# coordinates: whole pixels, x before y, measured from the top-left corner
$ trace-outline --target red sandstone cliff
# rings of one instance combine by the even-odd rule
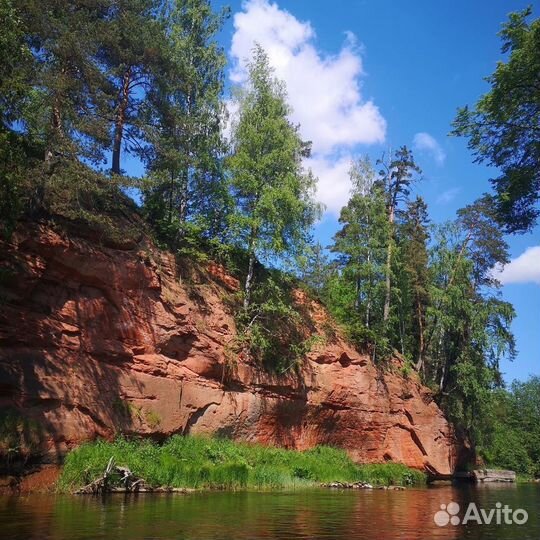
[[[357,462],[398,461],[439,474],[451,474],[457,462],[460,446],[428,390],[414,379],[400,377],[398,360],[392,370],[381,374],[367,357],[358,353],[339,337],[314,349],[298,374],[271,375],[247,358],[232,358],[228,346],[234,334],[234,320],[224,307],[223,298],[237,283],[216,265],[190,273],[188,285],[172,256],[154,249],[147,242],[113,248],[41,225],[22,227],[8,244],[0,244],[0,266],[6,267],[0,287],[0,406],[16,407],[40,432],[35,450],[51,457],[95,436],[112,437],[119,432],[163,437],[176,433],[217,433],[235,438],[303,449],[320,443],[344,447]],[[309,300],[315,329],[327,318],[321,306]]]

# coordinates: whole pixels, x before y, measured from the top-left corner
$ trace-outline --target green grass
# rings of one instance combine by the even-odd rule
[[[143,478],[152,486],[161,486],[214,489],[272,489],[308,486],[334,481],[348,482],[363,481],[378,485],[407,485],[425,483],[425,474],[396,463],[361,465],[354,464],[343,450],[322,446],[302,452],[214,438],[174,436],[161,445],[148,441],[130,441],[120,438],[113,442],[98,441],[82,445],[67,456],[58,487],[60,491],[70,491],[90,482],[103,472],[111,455],[115,458],[116,463],[128,466],[134,474]]]

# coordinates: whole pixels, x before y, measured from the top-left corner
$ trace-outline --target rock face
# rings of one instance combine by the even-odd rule
[[[223,301],[239,284],[215,263],[204,269],[188,269],[171,255],[157,250],[144,240],[137,246],[103,247],[96,241],[57,231],[43,224],[23,226],[7,244],[0,244],[0,263],[3,277],[0,286],[0,406],[15,409],[39,433],[32,451],[50,460],[85,440],[122,433],[147,435],[159,439],[176,433],[191,434],[213,433],[237,439],[304,449],[323,443],[344,447],[356,462],[396,461],[440,475],[451,474],[460,460],[462,447],[427,389],[412,376],[402,377],[398,360],[384,373],[375,368],[369,357],[356,352],[338,335],[316,347],[298,371],[279,376],[270,374],[253,361],[230,352],[235,330],[234,322]],[[299,295],[299,301],[306,302],[313,318],[314,332],[322,334],[328,318],[322,306]]]

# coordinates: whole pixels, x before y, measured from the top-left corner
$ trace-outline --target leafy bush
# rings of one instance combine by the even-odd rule
[[[283,373],[296,368],[309,352],[318,336],[310,336],[309,327],[309,317],[296,302],[293,295],[294,283],[292,277],[275,270],[266,272],[260,279],[252,294],[252,301],[248,309],[244,311],[239,302],[233,308],[235,312],[239,331],[237,342],[237,350],[245,349],[254,358],[270,370]]]

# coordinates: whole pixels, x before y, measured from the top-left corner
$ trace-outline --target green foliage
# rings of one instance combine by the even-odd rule
[[[325,297],[333,314],[343,323],[350,338],[359,346],[370,351],[374,359],[382,361],[392,355],[393,349],[398,348],[404,356],[414,356],[420,366],[425,314],[427,275],[427,256],[425,224],[427,220],[427,210],[423,201],[407,202],[410,186],[420,172],[411,153],[406,147],[402,147],[388,160],[380,159],[381,171],[377,174],[367,158],[353,163],[350,173],[353,188],[349,202],[342,210],[340,217],[341,228],[336,235],[331,250],[337,254],[334,274],[329,277],[325,291]],[[405,221],[400,230],[396,225],[396,217],[401,215],[400,204],[408,203]]]
[[[426,356],[425,380],[438,387],[438,399],[448,416],[471,438],[473,443],[479,442],[479,434],[491,391],[502,383],[498,364],[501,358],[514,356],[514,339],[509,327],[514,315],[513,307],[501,299],[498,290],[498,283],[489,280],[490,265],[480,265],[479,261],[490,260],[493,246],[501,247],[499,240],[491,234],[503,234],[494,227],[471,230],[478,221],[461,220],[435,229],[435,242],[430,259],[430,295],[432,299],[427,311]],[[489,234],[481,234],[482,229]]]
[[[376,179],[376,174],[366,158],[353,164],[350,174],[354,188],[348,204],[342,209],[339,221],[342,227],[335,236],[331,251],[337,254],[336,263],[336,272],[328,281],[325,297],[334,316],[345,325],[350,337],[360,346],[366,347],[370,344],[374,344],[379,356],[386,353],[385,335],[383,320],[384,303],[386,287],[386,265],[389,231],[389,223],[387,218],[385,193]]]
[[[414,201],[409,201],[404,212],[400,217],[398,228],[398,248],[396,269],[397,285],[400,293],[397,297],[396,305],[397,319],[397,327],[394,335],[399,337],[399,344],[402,354],[414,361],[417,371],[423,371],[424,363],[426,323],[426,312],[430,300],[429,295],[428,243],[429,237],[428,225],[429,221],[427,206],[421,197],[417,197]]]
[[[297,257],[296,264],[296,271],[302,285],[307,288],[309,292],[316,295],[319,299],[324,300],[327,284],[332,275],[332,267],[323,247],[319,242],[312,245],[307,245],[304,251]]]
[[[29,187],[26,176],[27,172],[24,164],[26,156],[20,141],[15,135],[8,132],[0,131],[0,235],[6,239],[9,238],[14,229],[19,218],[23,211],[26,197],[25,190]]]
[[[358,480],[378,485],[401,485],[405,486],[422,485],[426,480],[425,474],[420,471],[406,467],[405,465],[397,463],[386,463],[384,464],[373,464],[360,466],[360,472]]]
[[[319,207],[314,201],[315,178],[303,169],[302,158],[309,156],[309,146],[300,139],[298,126],[294,126],[287,117],[291,111],[286,102],[286,95],[282,84],[274,78],[266,53],[258,45],[254,50],[252,60],[249,65],[249,88],[238,95],[239,118],[233,129],[233,152],[228,161],[235,207],[229,221],[234,242],[248,250],[249,262],[246,276],[244,305],[247,309],[250,302],[255,260],[268,260],[280,256],[297,254],[307,241],[309,229],[318,215]]]
[[[175,3],[170,13],[164,14],[164,23],[169,30],[169,36],[164,53],[168,61],[160,71],[155,86],[149,91],[149,105],[146,110],[150,148],[144,157],[150,172],[143,187],[145,215],[168,244],[173,247],[194,237],[193,228],[199,238],[212,238],[223,235],[231,202],[221,161],[225,148],[220,129],[223,110],[221,99],[225,54],[214,40],[229,12],[214,13],[208,0],[190,0]]]
[[[507,245],[497,224],[492,198],[486,195],[459,211],[455,222],[430,229],[427,207],[422,199],[408,200],[410,185],[418,171],[410,152],[402,147],[388,165],[381,159],[382,171],[377,175],[366,159],[353,164],[351,175],[353,190],[347,206],[342,209],[340,220],[341,226],[330,249],[337,255],[335,260],[327,264],[323,297],[336,319],[343,324],[348,337],[380,363],[399,350],[407,363],[402,375],[408,377],[413,366],[420,374],[424,382],[435,390],[437,400],[451,420],[475,443],[480,443],[492,390],[501,384],[499,364],[501,358],[515,356],[515,346],[510,327],[514,314],[512,306],[501,298],[498,284],[491,271],[493,267],[508,261]]]
[[[40,210],[54,219],[69,220],[65,225],[83,223],[94,234],[97,240],[105,243],[121,245],[129,244],[137,241],[145,227],[144,223],[139,219],[135,203],[122,191],[131,185],[130,179],[125,177],[106,178],[77,161],[67,161],[58,165],[53,174],[45,173],[40,169],[36,170],[34,180],[40,183],[41,189]]]
[[[104,98],[97,106],[98,115],[108,119],[108,130],[110,134],[108,144],[112,154],[111,173],[122,175],[121,157],[122,151],[144,157],[149,150],[146,145],[151,142],[148,135],[149,130],[147,109],[151,102],[149,98],[152,90],[156,87],[160,75],[168,64],[167,45],[170,40],[170,30],[159,16],[163,9],[171,9],[171,2],[161,2],[157,0],[125,0],[118,3],[108,3],[100,21],[98,36],[99,46],[95,60],[105,81],[102,87]]]
[[[415,161],[412,153],[406,146],[402,146],[387,162],[384,157],[377,162],[381,165],[379,182],[384,188],[388,221],[388,231],[386,267],[385,300],[383,314],[383,320],[385,324],[385,335],[389,336],[393,292],[395,291],[393,269],[395,265],[396,235],[396,215],[399,211],[399,205],[408,199],[411,186],[421,172]]]
[[[41,145],[44,158],[49,167],[67,158],[83,157],[96,162],[102,159],[108,136],[101,114],[96,114],[106,82],[95,58],[102,43],[101,26],[106,16],[108,2],[104,0],[73,6],[69,9],[54,0],[21,0],[17,5],[25,33],[25,42],[32,54],[27,79],[30,89],[16,119],[22,131],[33,143]]]
[[[413,368],[409,362],[405,361],[400,369],[401,374],[406,380],[410,377],[413,372]]]
[[[490,91],[480,98],[474,109],[460,108],[454,123],[454,134],[467,137],[469,147],[473,152],[478,162],[484,162],[501,170],[502,174],[491,181],[495,189],[498,214],[507,232],[523,232],[533,228],[539,214],[538,204],[540,191],[540,147],[538,143],[540,116],[540,18],[529,22],[532,11],[530,7],[520,12],[511,13],[500,34],[503,43],[502,52],[510,54],[507,60],[498,62],[495,72],[486,79],[491,85]]]
[[[513,470],[522,475],[530,477],[540,477],[540,378],[533,376],[524,382],[514,381],[509,390],[499,390],[491,395],[486,414],[480,453],[489,465]]]
[[[31,211],[50,211],[44,200],[46,190],[51,191],[62,175],[74,182],[68,170],[83,161],[97,169],[111,151],[113,174],[121,174],[121,152],[135,153],[147,164],[148,177],[142,188],[148,203],[145,213],[148,220],[170,245],[179,238],[192,242],[195,236],[208,240],[224,231],[229,195],[224,181],[221,160],[224,149],[219,128],[222,112],[221,98],[224,56],[214,39],[227,13],[214,14],[207,0],[157,2],[153,0],[126,0],[119,3],[101,0],[66,7],[55,0],[14,2],[3,0],[0,5],[3,27],[0,50],[10,60],[2,63],[0,76],[0,103],[2,150],[0,161],[2,200],[0,218],[7,231],[19,214]],[[178,201],[187,193],[178,194],[177,186],[183,182],[186,175],[191,197],[185,204]],[[23,164],[20,172],[11,163]],[[94,179],[98,185],[104,181],[96,175]],[[4,149],[5,131],[9,147]],[[176,192],[170,192],[171,178]],[[18,137],[24,144],[15,144]]]
[[[472,276],[475,286],[498,286],[490,271],[498,264],[503,265],[509,262],[508,245],[504,238],[496,221],[495,204],[493,198],[485,193],[482,197],[458,211],[458,223],[465,235],[463,242],[464,247],[467,251],[467,255],[472,262]]]
[[[30,49],[25,41],[25,28],[22,15],[16,7],[16,3],[12,0],[0,0],[0,20],[2,24],[2,31],[0,35],[0,56],[2,60],[0,67],[0,130],[7,129],[10,123],[21,115],[21,108],[28,97],[30,90],[28,79],[32,65],[32,57]],[[5,140],[0,146],[4,146]]]
[[[85,444],[68,454],[58,488],[62,491],[69,491],[88,483],[103,472],[110,457],[114,457],[117,463],[126,465],[136,474],[155,486],[225,489],[275,489],[315,485],[322,482],[341,481],[345,482],[364,481],[380,485],[409,485],[425,483],[425,474],[394,463],[366,465],[355,465],[344,451],[328,447],[319,447],[301,452],[247,443],[236,443],[228,440],[215,438],[173,436],[160,446],[148,441],[131,441],[119,439],[112,443],[101,441]]]
[[[260,277],[252,293],[252,300],[247,309],[243,309],[237,304],[235,308],[239,335],[236,341],[237,352],[245,351],[268,369],[279,373],[283,373],[298,367],[317,340],[317,336],[309,335],[309,316],[297,302],[294,297],[294,290],[295,282],[290,276],[275,270],[267,272]]]
[[[406,146],[378,161],[381,170],[377,173],[367,159],[354,161],[350,173],[352,195],[340,215],[340,226],[328,255],[320,244],[313,245],[309,233],[321,209],[314,199],[315,177],[303,167],[311,146],[300,138],[300,127],[292,124],[284,84],[276,79],[263,49],[254,48],[246,88],[235,93],[238,117],[233,119],[231,149],[222,137],[224,53],[216,40],[229,11],[214,12],[210,0],[96,0],[66,4],[53,0],[0,0],[2,64],[0,68],[0,234],[8,238],[21,218],[38,218],[113,245],[134,245],[146,229],[141,214],[153,228],[157,241],[191,264],[178,265],[188,270],[209,259],[223,263],[244,284],[243,291],[229,300],[240,332],[228,348],[228,358],[243,353],[279,374],[295,369],[320,339],[335,340],[335,325],[330,321],[321,339],[295,289],[323,300],[350,340],[380,363],[399,351],[406,361],[405,378],[414,366],[448,415],[480,447],[488,449],[485,435],[494,390],[501,385],[499,359],[515,355],[510,325],[515,312],[502,298],[490,269],[508,261],[507,247],[496,221],[502,216],[509,230],[526,230],[536,220],[539,182],[538,121],[539,21],[527,22],[531,10],[511,15],[501,34],[509,57],[489,79],[493,89],[477,103],[476,111],[460,110],[454,131],[467,137],[478,159],[499,167],[503,175],[494,181],[497,197],[484,196],[459,211],[456,222],[428,230],[428,210],[422,199],[410,200],[411,186],[421,172]],[[253,474],[260,485],[278,484],[290,476],[303,481],[314,478],[311,467],[298,462],[293,470],[260,466]],[[245,461],[232,461],[217,472],[205,465],[194,471],[181,469],[196,482],[226,482],[228,477],[243,478]],[[141,182],[122,176],[121,154],[136,154],[147,167]],[[495,460],[510,461],[502,438],[490,447]],[[143,196],[141,212],[125,193],[135,186]],[[99,170],[110,154],[113,172]],[[149,411],[145,421],[156,426],[160,420]],[[287,275],[290,263],[303,284]],[[262,264],[282,269],[265,271]],[[151,444],[143,451],[158,452]]]

